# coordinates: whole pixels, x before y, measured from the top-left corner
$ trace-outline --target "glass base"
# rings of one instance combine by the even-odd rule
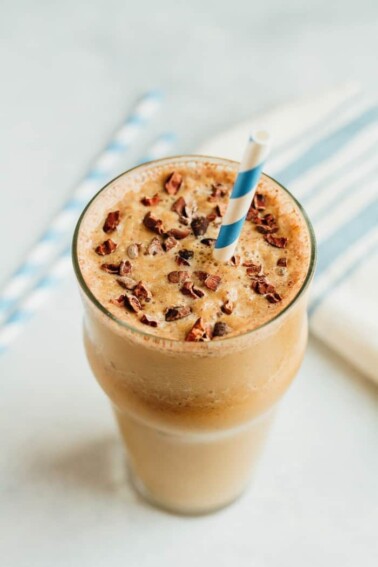
[[[130,465],[128,465],[129,478],[132,486],[139,496],[149,504],[166,512],[177,515],[188,516],[199,516],[212,514],[225,508],[231,505],[241,498],[248,488],[248,486],[244,487],[240,492],[227,501],[221,502],[214,506],[210,507],[184,507],[186,508],[172,505],[166,502],[161,501],[152,495],[141,479],[135,474]]]

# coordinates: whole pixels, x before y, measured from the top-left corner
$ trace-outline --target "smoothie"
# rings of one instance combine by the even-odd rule
[[[131,471],[136,487],[151,501],[172,510],[187,513],[207,512],[231,502],[244,490],[263,445],[275,405],[292,381],[302,360],[307,338],[307,292],[314,266],[314,242],[311,228],[303,212],[290,194],[271,178],[263,176],[256,192],[234,257],[226,264],[215,262],[212,251],[237,171],[237,164],[225,160],[187,156],[168,159],[138,167],[112,181],[89,204],[78,224],[74,245],[74,261],[85,308],[85,342],[88,358],[96,378],[111,400],[128,453]]]

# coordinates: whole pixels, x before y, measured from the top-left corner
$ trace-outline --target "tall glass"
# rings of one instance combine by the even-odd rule
[[[309,267],[302,287],[291,303],[273,319],[258,328],[240,335],[206,343],[193,343],[156,337],[119,320],[96,299],[85,282],[79,266],[77,248],[81,227],[97,195],[86,208],[77,225],[73,246],[73,260],[84,306],[84,339],[87,356],[94,374],[110,400],[128,453],[131,475],[136,489],[152,503],[176,512],[194,514],[209,512],[230,503],[244,491],[263,446],[276,405],[294,378],[303,358],[308,334],[307,313],[308,291],[315,267],[315,240],[311,225],[305,213],[292,197],[305,220],[311,243]],[[196,160],[236,167],[234,162],[213,158],[186,157],[159,160],[158,165]],[[153,162],[139,168],[155,167]],[[112,186],[111,181],[102,191]],[[135,169],[122,175],[130,175]]]

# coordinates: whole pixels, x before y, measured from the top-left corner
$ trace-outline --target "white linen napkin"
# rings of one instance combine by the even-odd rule
[[[378,112],[378,104],[366,99],[357,85],[352,84],[338,88],[315,98],[284,105],[237,126],[208,140],[196,153],[240,160],[251,127],[265,127],[272,132],[274,139],[274,150],[264,169],[289,189],[304,206],[313,222],[318,244],[318,264],[310,302],[310,330],[369,377],[378,382]]]

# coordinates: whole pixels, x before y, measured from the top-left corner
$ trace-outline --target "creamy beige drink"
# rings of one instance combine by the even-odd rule
[[[113,181],[90,203],[78,224],[74,245],[74,261],[85,307],[85,346],[94,374],[112,402],[128,452],[135,485],[150,500],[169,509],[187,513],[206,512],[224,505],[236,498],[245,488],[264,441],[275,404],[293,379],[302,359],[307,338],[307,288],[313,272],[314,244],[311,228],[296,202],[278,183],[263,175],[241,235],[236,255],[226,265],[213,260],[212,250],[237,172],[237,163],[213,158],[181,157],[163,160],[131,170]]]

